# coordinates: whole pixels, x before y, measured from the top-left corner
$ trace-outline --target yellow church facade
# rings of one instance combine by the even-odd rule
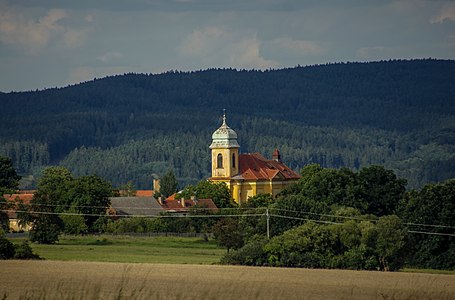
[[[209,148],[211,149],[211,176],[208,181],[215,182],[224,182],[229,189],[234,200],[239,204],[249,200],[249,198],[262,193],[275,195],[288,185],[296,182],[301,176],[281,162],[281,156],[278,150],[275,150],[270,161],[258,153],[251,153],[239,154],[240,146],[237,141],[237,133],[226,124],[226,115],[223,115],[223,120],[222,124],[212,135],[212,142]]]

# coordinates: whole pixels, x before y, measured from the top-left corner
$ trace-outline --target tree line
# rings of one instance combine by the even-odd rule
[[[222,261],[230,264],[328,268],[368,269],[373,270],[397,270],[404,266],[422,268],[446,269],[455,270],[455,193],[455,179],[436,184],[427,184],[421,189],[405,191],[406,181],[395,176],[392,171],[379,166],[371,166],[355,172],[345,169],[335,169],[323,168],[318,165],[304,167],[299,183],[289,187],[274,199],[261,194],[251,199],[246,205],[250,209],[247,213],[267,206],[270,216],[270,230],[272,238],[268,240],[265,235],[267,218],[264,214],[259,219],[245,218],[225,220],[230,229],[230,237],[223,243],[235,250],[228,252]],[[218,232],[222,235],[226,228]]]
[[[38,185],[38,189],[30,206],[17,206],[20,220],[31,223],[30,240],[42,243],[55,243],[60,233],[79,234],[94,232],[122,233],[171,232],[192,232],[213,234],[218,243],[228,250],[221,263],[230,264],[323,268],[339,268],[394,271],[406,266],[420,268],[455,269],[455,179],[450,179],[440,183],[426,185],[420,189],[406,190],[406,180],[398,177],[392,170],[376,165],[363,168],[356,172],[346,168],[325,168],[317,164],[304,166],[298,182],[287,187],[275,197],[265,194],[254,196],[240,206],[234,202],[225,184],[203,181],[186,187],[176,198],[188,199],[192,196],[212,199],[220,209],[210,210],[202,206],[197,206],[188,211],[188,218],[176,217],[169,213],[153,218],[112,218],[106,214],[109,204],[109,196],[114,195],[114,190],[108,181],[94,175],[75,177],[65,167],[53,167],[45,169]],[[0,180],[3,192],[11,192],[17,189],[19,179],[9,158],[2,158],[0,166]],[[177,181],[171,170],[165,175],[163,196],[177,192]],[[4,211],[7,205],[3,199],[0,203],[2,207],[2,227],[7,230]]]

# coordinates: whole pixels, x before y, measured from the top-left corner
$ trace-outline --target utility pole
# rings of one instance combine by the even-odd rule
[[[267,228],[267,238],[270,239],[270,217],[268,208],[266,208],[266,212]]]

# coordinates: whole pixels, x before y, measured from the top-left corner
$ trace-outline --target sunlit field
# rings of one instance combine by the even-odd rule
[[[455,279],[453,275],[413,273],[394,273],[336,270],[321,270],[278,268],[268,268],[208,265],[155,264],[52,261],[0,261],[0,298],[7,299],[186,299],[455,299]]]
[[[103,235],[101,236],[62,236],[57,244],[51,245],[35,244],[31,244],[33,251],[45,259],[50,260],[67,260],[86,261],[109,262],[142,263],[210,264],[218,263],[226,250],[217,246],[213,240],[205,241],[201,238],[175,237],[144,237]],[[10,240],[14,243],[19,243],[23,238]]]

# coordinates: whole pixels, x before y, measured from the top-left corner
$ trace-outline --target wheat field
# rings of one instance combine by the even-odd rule
[[[322,270],[209,265],[142,264],[54,261],[0,261],[0,299],[455,299],[455,276],[440,274],[406,273],[392,273],[342,270]]]

